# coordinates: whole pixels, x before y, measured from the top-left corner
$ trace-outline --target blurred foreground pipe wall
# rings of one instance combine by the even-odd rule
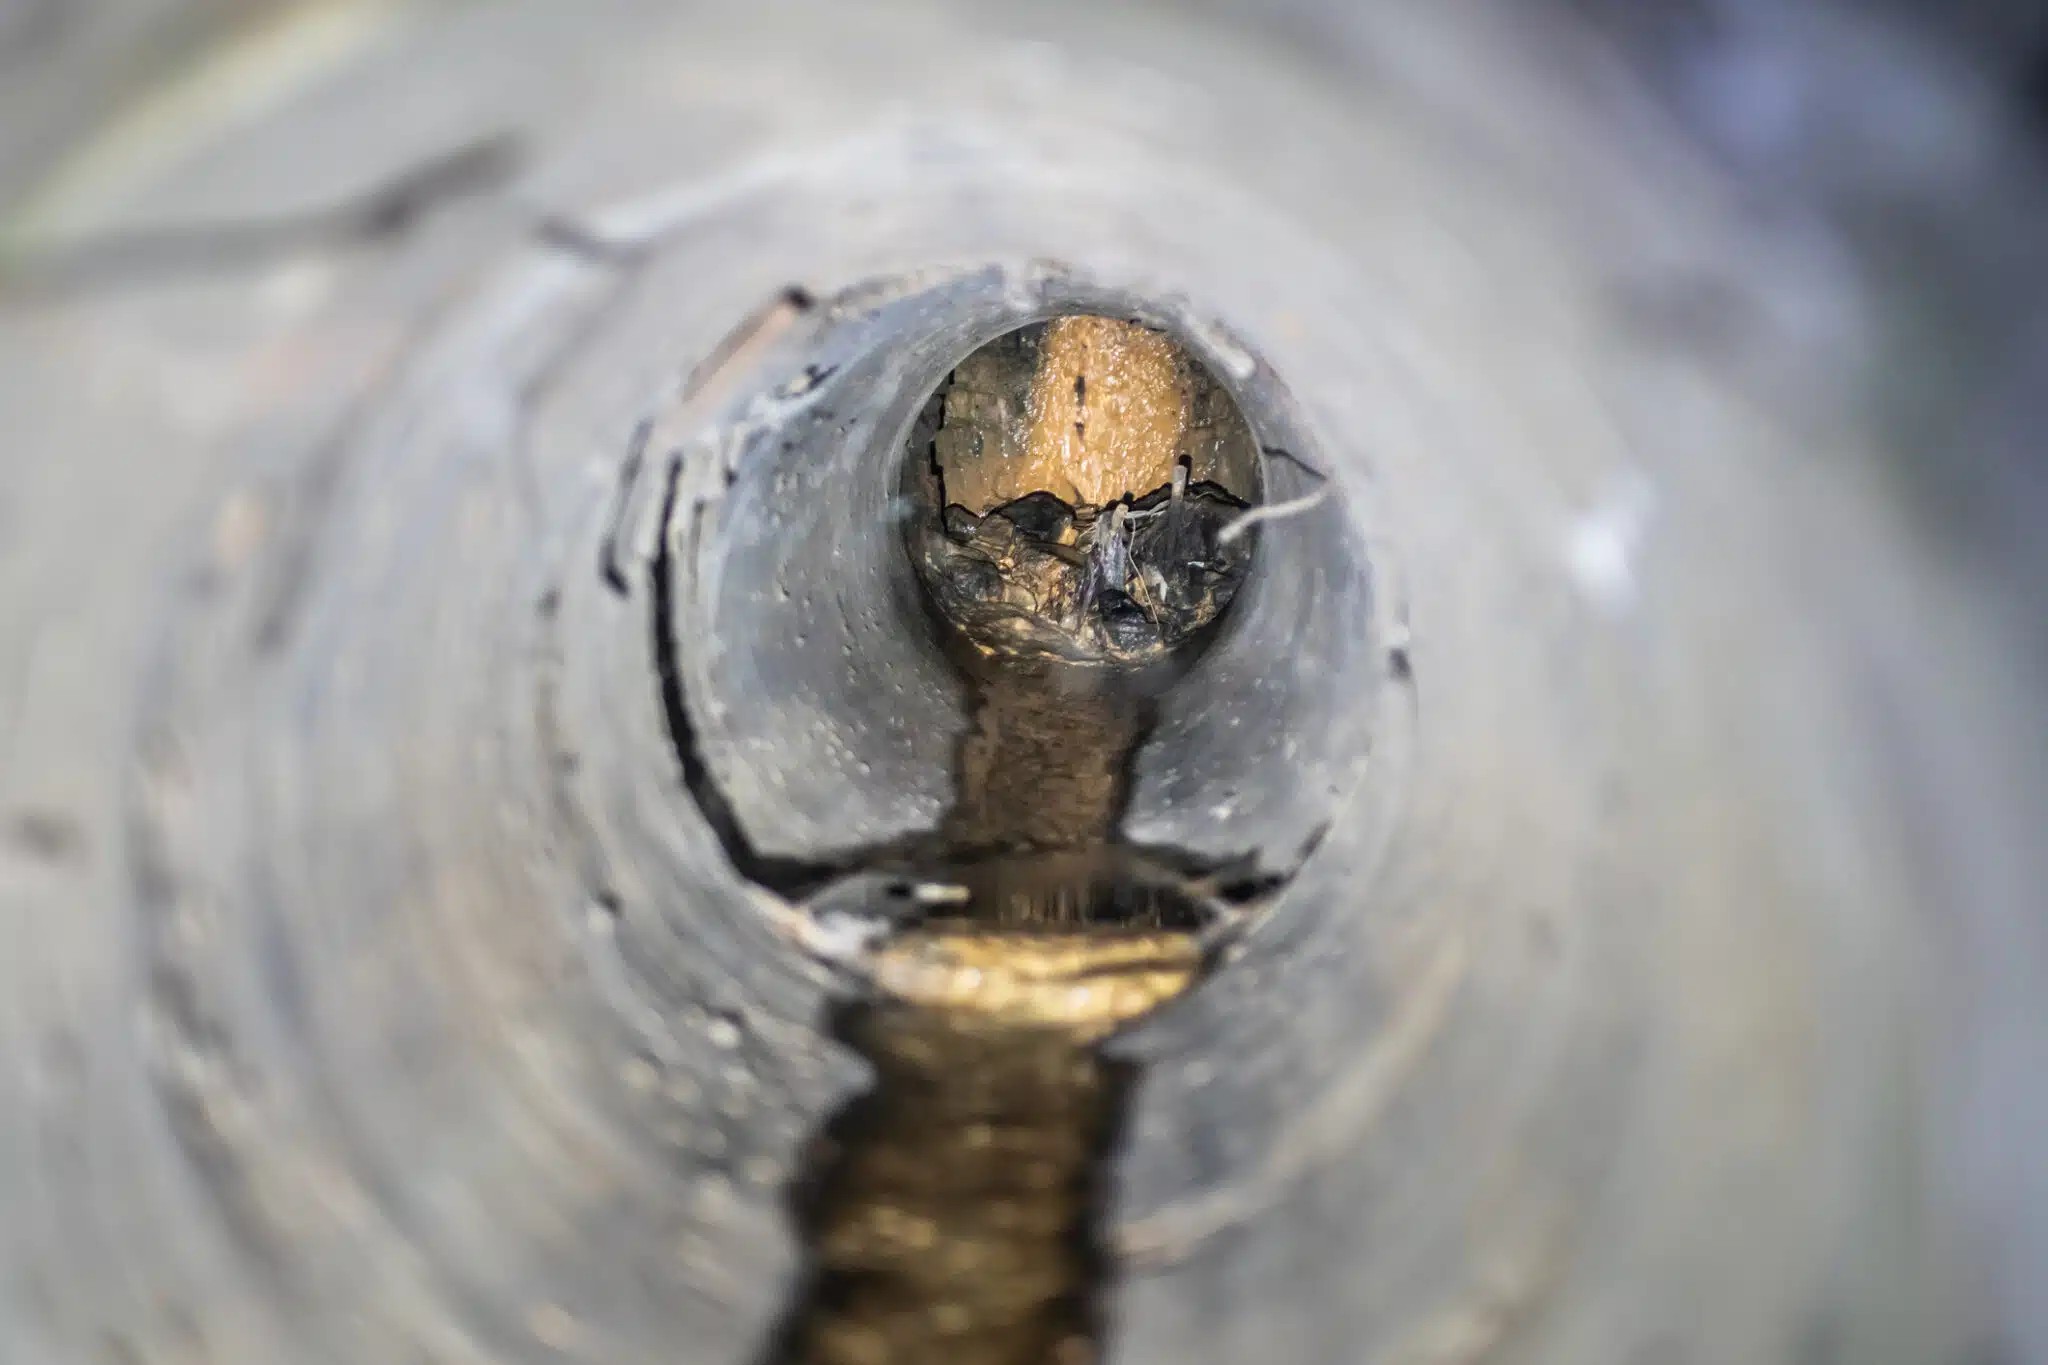
[[[1115,1175],[1110,1353],[1118,1361],[2048,1361],[2048,515],[2039,28],[1996,6],[1928,18],[1897,7],[893,4],[0,3],[0,1362],[745,1362],[760,1348],[798,1268],[784,1198],[805,1139],[861,1077],[819,1028],[835,979],[791,940],[789,909],[735,873],[682,784],[664,728],[649,612],[671,606],[709,758],[764,842],[804,856],[927,814],[961,712],[893,636],[891,497],[912,382],[954,345],[1087,297],[1141,304],[1286,423],[1337,497],[1250,599],[1265,610],[1191,679],[1168,739],[1236,730],[1260,780],[1141,761],[1132,828],[1269,853],[1304,800],[1328,827],[1238,961],[1119,1046],[1147,1069]],[[693,408],[676,397],[741,322],[794,286],[822,302]],[[828,354],[847,376],[800,405],[778,387]],[[756,666],[794,618],[836,649]],[[656,603],[648,574],[667,544],[682,602]],[[1340,693],[1358,700],[1312,734],[1286,728]],[[865,790],[851,776],[870,749],[902,760]],[[710,507],[695,541],[661,515]]]

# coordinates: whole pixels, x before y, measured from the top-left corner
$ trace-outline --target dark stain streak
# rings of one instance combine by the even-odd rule
[[[589,264],[607,268],[624,269],[639,265],[648,254],[644,248],[607,241],[588,225],[566,217],[551,215],[538,220],[533,229],[535,238],[547,247]]]
[[[4,828],[6,845],[29,859],[49,865],[75,864],[83,861],[87,843],[84,830],[74,819],[60,812],[41,809],[26,809],[16,813]]]
[[[0,297],[18,298],[54,295],[156,276],[240,270],[302,252],[382,241],[410,232],[431,212],[455,200],[480,196],[501,187],[513,177],[527,154],[521,137],[503,133],[482,138],[415,165],[362,195],[332,205],[268,218],[136,230],[70,244],[0,262]]]
[[[1298,455],[1282,447],[1267,445],[1260,448],[1263,455],[1269,458],[1283,460],[1322,483],[1328,482],[1330,477],[1327,472],[1308,462]]]
[[[765,856],[756,850],[705,760],[686,699],[674,629],[674,569],[670,548],[683,462],[673,458],[669,466],[659,524],[660,531],[654,561],[650,567],[651,631],[663,712],[670,743],[680,765],[683,783],[738,875],[787,898],[798,899],[845,871],[844,867]]]
[[[816,307],[816,299],[800,285],[790,285],[781,290],[769,301],[744,319],[713,348],[685,379],[680,396],[683,403],[714,396],[719,383],[741,369],[742,362],[759,354],[800,317]]]
[[[263,605],[257,616],[252,639],[254,653],[260,657],[278,653],[287,641],[311,575],[316,540],[327,507],[339,485],[346,460],[345,453],[354,438],[361,415],[347,422],[331,441],[309,461],[290,494],[290,521],[296,532],[281,538],[281,548],[274,572],[269,575]]]
[[[599,569],[601,577],[611,591],[620,598],[630,597],[630,586],[619,557],[619,545],[623,522],[643,466],[645,453],[653,427],[652,418],[638,422],[631,439],[627,456],[620,467],[599,551]]]

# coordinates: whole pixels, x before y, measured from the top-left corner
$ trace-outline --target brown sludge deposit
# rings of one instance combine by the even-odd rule
[[[1139,495],[1169,482],[1191,423],[1191,385],[1172,341],[1140,325],[1100,316],[1067,316],[1046,325],[1023,413],[968,411],[976,407],[1008,408],[1009,403],[975,384],[971,370],[948,398],[946,422],[957,429],[967,421],[998,433],[993,449],[953,448],[945,458],[948,499],[979,513],[1034,491],[1046,490],[1075,506],[1106,504],[1128,493]]]

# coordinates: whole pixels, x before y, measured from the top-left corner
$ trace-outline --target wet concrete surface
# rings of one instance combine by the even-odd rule
[[[793,1206],[813,1263],[802,1290],[769,1350],[768,1365],[1082,1365],[1097,1358],[1102,1296],[1115,1267],[1099,1233],[1110,1161],[1137,1071],[1100,1053],[1101,1041],[1192,988],[1203,971],[1202,914],[1186,897],[1129,875],[1116,837],[1129,793],[1129,765],[1152,725],[1160,673],[986,650],[957,622],[944,621],[975,698],[970,728],[960,743],[955,803],[936,838],[946,869],[924,884],[945,893],[944,912],[893,936],[865,966],[873,993],[835,1011],[831,1033],[871,1063],[875,1081],[815,1139]]]

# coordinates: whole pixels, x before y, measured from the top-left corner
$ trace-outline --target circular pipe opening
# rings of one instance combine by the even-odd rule
[[[993,269],[914,289],[878,281],[808,311],[770,372],[798,377],[733,405],[723,430],[729,483],[677,564],[671,631],[704,647],[684,650],[685,689],[704,766],[755,850],[846,867],[944,827],[975,749],[978,680],[962,654],[992,657],[1003,637],[966,629],[942,568],[967,562],[985,592],[1018,587],[959,535],[987,527],[1012,548],[1035,533],[1047,609],[1013,613],[1008,659],[1045,667],[1116,664],[1154,703],[1126,760],[1114,834],[1119,840],[1207,865],[1235,864],[1251,879],[1291,873],[1363,766],[1382,663],[1372,643],[1367,557],[1280,379],[1213,322],[1175,300],[1151,300],[1047,271],[1029,298]],[[1172,442],[1151,440],[1152,465],[1123,470],[1104,460],[1061,490],[1021,487],[1015,468],[969,469],[957,456],[1007,422],[1020,464],[1031,458],[1031,384],[1041,386],[1051,430],[1079,409],[1107,427],[1107,381],[1087,395],[1085,359],[1074,373],[1040,377],[1039,361],[1075,317],[1099,318],[1151,339],[1187,404]],[[1124,570],[1134,542],[1145,547],[1114,598],[1097,586],[1088,631],[1073,631],[1089,579],[1096,497],[1122,508]],[[1195,543],[1210,546],[1230,533],[1234,571],[1189,570],[1156,551],[1169,522],[1177,469]],[[1182,631],[1161,629],[1139,596],[1154,589],[1181,608]],[[947,437],[949,401],[962,417]]]
[[[1097,314],[1068,314],[996,337],[960,361],[920,410],[906,450],[906,541],[929,607],[970,660],[1033,658],[1137,672],[1198,655],[1237,593],[1252,561],[1254,541],[1240,521],[1258,495],[1261,459],[1251,429],[1226,390],[1170,336],[1138,323]]]

